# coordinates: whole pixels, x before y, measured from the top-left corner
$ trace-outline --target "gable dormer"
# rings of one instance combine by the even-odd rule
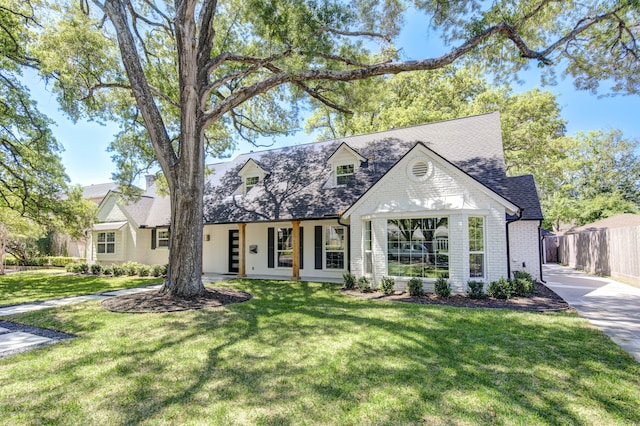
[[[331,172],[331,176],[327,185],[333,187],[347,185],[353,175],[361,166],[367,160],[347,144],[343,142],[328,159],[326,163],[330,166]]]
[[[242,180],[242,184],[237,193],[245,195],[255,186],[266,177],[268,173],[256,160],[249,158],[251,159],[247,160],[238,173]]]

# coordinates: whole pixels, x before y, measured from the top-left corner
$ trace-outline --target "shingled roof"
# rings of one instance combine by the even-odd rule
[[[228,223],[322,218],[339,216],[388,171],[404,155],[418,143],[423,144],[486,186],[523,209],[523,219],[541,219],[542,215],[532,175],[506,179],[499,113],[481,115],[370,134],[354,136],[297,146],[243,154],[228,162],[210,165],[214,172],[210,177],[205,188],[205,223]],[[343,142],[366,159],[346,186],[326,185],[332,173],[326,161]],[[234,195],[242,184],[238,171],[251,158],[269,174],[246,195]]]

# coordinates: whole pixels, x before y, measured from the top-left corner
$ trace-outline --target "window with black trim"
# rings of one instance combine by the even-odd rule
[[[99,232],[97,235],[97,254],[115,254],[115,242],[116,244],[115,232]]]
[[[372,263],[372,232],[371,221],[365,221],[364,224],[364,260],[365,266],[364,264],[365,273],[372,273],[373,266]]]
[[[340,165],[336,167],[336,181],[337,185],[347,185],[354,173],[354,164],[349,164],[345,165]]]
[[[425,218],[403,219],[391,219],[387,220],[388,264],[388,274],[392,276],[434,278],[442,277],[449,278],[449,217],[427,217]]]

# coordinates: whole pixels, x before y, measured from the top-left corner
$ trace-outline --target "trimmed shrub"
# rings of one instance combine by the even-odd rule
[[[394,293],[395,281],[393,278],[389,277],[382,277],[381,281],[380,282],[380,289],[385,295],[389,295]]]
[[[161,265],[156,264],[151,267],[150,274],[155,277],[159,277],[163,275],[164,267],[165,266]]]
[[[343,273],[344,288],[350,290],[355,288],[356,286],[356,277],[352,274],[349,272],[345,272],[347,273]]]
[[[102,274],[106,276],[112,276],[113,274],[113,267],[110,265],[104,265],[102,268]]]
[[[483,299],[487,297],[484,291],[484,282],[480,281],[468,281],[467,286],[468,284],[467,296],[472,299]]]
[[[361,292],[370,292],[371,290],[371,284],[368,278],[364,276],[363,276],[358,279],[357,284],[358,287]]]
[[[423,283],[421,279],[416,277],[413,277],[408,281],[407,286],[408,291],[411,296],[420,296],[424,294],[423,285]]]
[[[70,273],[74,273],[75,271],[75,265],[77,264],[72,263],[65,265],[65,270]]]
[[[89,270],[89,265],[86,263],[79,263],[78,265],[77,263],[78,272],[82,274],[88,274]]]
[[[134,262],[127,262],[121,265],[123,269],[125,274],[129,276],[133,276],[138,274],[138,270],[140,266],[138,263]]]
[[[501,280],[496,281],[492,281],[489,285],[488,292],[489,296],[493,297],[497,299],[508,299],[512,296],[513,290],[510,282],[503,278],[499,279]]]
[[[511,280],[511,285],[514,296],[527,297],[532,293],[533,289],[533,282],[528,280],[524,278],[515,278]]]
[[[115,277],[121,276],[125,274],[125,271],[123,267],[119,265],[114,265],[113,264],[112,269],[113,276],[117,276]]]
[[[92,264],[90,268],[93,275],[100,275],[102,271],[102,266],[98,264]]]
[[[524,279],[533,283],[534,280],[530,274],[524,271],[520,271],[518,270],[513,272],[514,279]]]
[[[434,289],[436,294],[441,297],[449,297],[451,294],[451,287],[447,280],[448,279],[442,278],[444,277],[440,277],[438,278],[437,278],[434,284]]]
[[[83,258],[68,257],[60,256],[51,256],[47,258],[47,264],[48,264],[54,267],[65,267],[71,263],[79,263],[83,261]]]
[[[151,271],[151,267],[147,265],[140,265],[138,268],[138,275],[141,277],[145,277],[149,276]]]

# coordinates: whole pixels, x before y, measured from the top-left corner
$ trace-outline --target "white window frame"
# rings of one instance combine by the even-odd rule
[[[260,177],[258,176],[249,176],[245,178],[245,193],[248,193],[253,187],[259,183]]]
[[[170,233],[169,229],[157,229],[156,236],[156,248],[168,248],[169,246]]]
[[[363,268],[365,274],[372,274],[373,272],[372,244],[373,243],[372,236],[372,220],[365,220],[363,228],[363,245],[364,249]]]
[[[115,231],[106,231],[102,232],[97,232],[96,247],[97,254],[112,255],[116,254],[116,235]],[[111,252],[108,251],[109,247],[113,247],[113,251]],[[104,234],[103,241],[99,241],[101,240],[100,236]],[[110,235],[112,237],[112,241],[109,240]],[[103,251],[100,251],[101,247],[103,248]]]
[[[486,278],[486,221],[485,217],[479,216],[470,216],[468,219],[468,228],[469,250],[468,259],[469,257],[469,275],[470,279],[482,279]],[[480,228],[482,233],[481,238],[482,249],[478,250],[474,243],[472,245],[472,228],[471,224],[473,219],[481,219],[481,226]],[[471,266],[472,263],[471,260],[472,255],[482,255],[482,275],[472,275]],[[476,248],[474,251],[472,248]]]
[[[355,172],[355,164],[351,163],[346,164],[336,165],[336,186],[342,186],[347,185],[350,180]],[[341,182],[341,178],[346,178],[347,181]]]
[[[346,227],[342,226],[328,225],[324,227],[324,242],[323,246],[324,250],[324,268],[327,270],[345,270],[346,266]],[[329,261],[329,256],[332,254],[337,254],[342,256],[342,267],[338,267],[330,266]],[[334,248],[334,244],[328,244],[332,241],[329,241],[332,235],[340,235],[341,248]]]
[[[275,255],[275,263],[277,268],[292,268],[293,264],[293,228],[283,228],[276,228]],[[291,264],[289,265],[281,264],[280,259],[280,253],[286,253],[291,252]],[[282,248],[281,250],[281,241],[283,242],[290,241],[290,247]],[[282,234],[283,238],[280,238]]]

